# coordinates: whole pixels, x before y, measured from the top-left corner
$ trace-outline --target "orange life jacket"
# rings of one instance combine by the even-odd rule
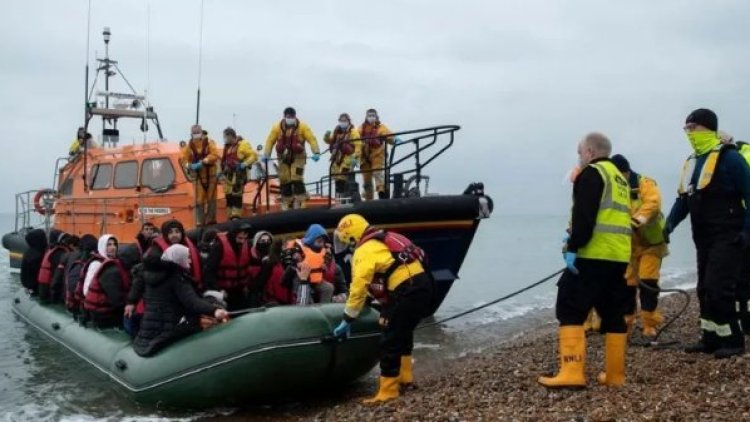
[[[250,263],[251,259],[250,252],[250,247],[245,243],[243,243],[238,257],[228,238],[226,233],[221,233],[216,236],[222,246],[222,257],[217,272],[217,288],[224,290],[234,290],[238,288],[246,287],[249,283],[250,277]]]
[[[322,251],[316,252],[311,248],[307,246],[299,239],[295,240],[299,246],[303,254],[302,261],[310,266],[311,269],[309,277],[309,282],[312,284],[318,284],[324,281],[325,263],[325,257],[326,253],[325,249],[320,249]]]
[[[59,251],[65,252],[69,250],[63,246],[59,245],[51,248],[46,251],[43,257],[41,266],[39,271],[38,278],[38,283],[47,285],[51,284],[55,269],[52,265],[51,259],[54,254]]]
[[[380,121],[372,124],[366,122],[361,125],[360,131],[360,136],[366,141],[364,141],[366,145],[373,149],[380,148],[384,144],[385,138],[383,137],[376,137],[379,133],[380,125]]]
[[[107,267],[114,265],[118,270],[121,281],[120,288],[125,297],[130,289],[130,276],[128,272],[124,267],[119,259],[108,259],[104,260],[98,269],[93,278],[84,299],[84,309],[88,311],[103,314],[112,313],[117,310],[112,307],[106,294],[101,285],[100,276]]]
[[[354,145],[351,141],[351,135],[352,127],[351,124],[346,131],[343,130],[337,125],[331,138],[331,145],[330,149],[331,153],[331,161],[335,161],[339,165],[343,159],[343,158],[354,153],[355,149]]]
[[[200,255],[197,248],[186,234],[184,237],[184,245],[189,248],[191,261],[190,268],[190,272],[195,284],[194,286],[198,292],[203,292],[202,273],[200,263]],[[159,236],[153,239],[152,243],[152,247],[156,246],[163,252],[170,246],[163,237]]]
[[[300,154],[306,152],[299,136],[299,127],[300,125],[298,119],[296,125],[292,127],[287,127],[285,122],[283,119],[280,123],[280,134],[276,141],[276,150],[279,155],[289,152],[296,154]]]

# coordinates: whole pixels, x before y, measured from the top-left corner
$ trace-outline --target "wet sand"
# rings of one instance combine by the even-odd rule
[[[693,355],[682,353],[680,344],[665,348],[646,347],[635,345],[642,338],[637,333],[632,337],[627,356],[627,384],[620,389],[598,386],[595,377],[603,366],[602,335],[588,336],[587,365],[588,388],[580,391],[548,390],[535,383],[538,375],[554,371],[556,356],[552,352],[556,345],[556,325],[551,323],[526,332],[512,340],[483,353],[445,361],[441,372],[425,373],[417,360],[415,367],[418,389],[407,392],[397,399],[380,406],[368,407],[360,404],[361,397],[374,393],[375,383],[365,383],[335,398],[322,399],[289,408],[257,412],[254,416],[264,420],[321,420],[332,421],[355,420],[428,420],[451,421],[476,420],[573,420],[588,421],[631,420],[750,420],[750,355],[726,360],[716,360],[710,355]],[[692,297],[690,309],[662,335],[662,340],[677,340],[685,344],[696,340],[699,333],[696,299]],[[673,295],[663,299],[662,308],[667,316],[674,315],[685,301],[680,295]]]

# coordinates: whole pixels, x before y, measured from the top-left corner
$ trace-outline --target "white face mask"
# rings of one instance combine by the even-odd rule
[[[288,126],[294,126],[296,123],[296,118],[285,118],[285,124]]]
[[[345,121],[340,121],[339,123],[339,127],[342,129],[347,129],[349,127],[349,123]]]
[[[377,121],[377,117],[372,115],[368,115],[366,119],[368,123],[372,124],[376,122]]]
[[[192,134],[192,139],[197,140],[202,138],[202,134]]]

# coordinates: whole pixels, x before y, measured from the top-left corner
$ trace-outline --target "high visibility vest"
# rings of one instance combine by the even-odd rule
[[[750,165],[750,144],[749,144],[745,142],[737,142],[737,144],[738,152],[742,155],[746,162]]]
[[[709,152],[700,173],[697,186],[693,185],[692,181],[692,177],[695,170],[697,156],[695,154],[691,155],[684,164],[678,189],[678,194],[682,195],[687,194],[691,195],[696,191],[700,191],[710,184],[721,152],[725,145],[718,145]]]
[[[592,238],[584,247],[578,250],[578,257],[587,259],[602,260],[626,263],[630,262],[631,252],[631,237],[630,190],[627,182],[619,170],[610,161],[601,161],[589,165],[598,171],[604,182],[604,187],[597,216]]]
[[[649,246],[653,246],[663,244],[665,241],[663,232],[666,225],[666,220],[661,210],[656,217],[639,228],[638,231],[642,244]],[[639,174],[638,183],[639,187],[631,187],[631,206],[634,211],[639,209],[643,203],[640,193],[640,185],[642,180],[646,179],[651,180],[648,178]]]

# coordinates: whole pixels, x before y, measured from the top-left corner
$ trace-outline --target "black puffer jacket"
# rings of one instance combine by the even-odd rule
[[[43,229],[35,229],[30,231],[26,234],[25,239],[29,247],[27,251],[25,251],[22,259],[20,275],[22,286],[36,294],[38,290],[38,277],[44,253],[47,247],[47,236]]]
[[[145,283],[144,299],[145,303],[145,311],[138,334],[133,343],[133,348],[138,355],[146,357],[153,355],[170,343],[199,330],[198,324],[180,322],[184,316],[189,321],[200,315],[213,315],[217,307],[198,297],[193,288],[190,276],[181,268],[175,264],[163,262],[161,268],[156,270],[146,269],[143,273],[143,279]]]

